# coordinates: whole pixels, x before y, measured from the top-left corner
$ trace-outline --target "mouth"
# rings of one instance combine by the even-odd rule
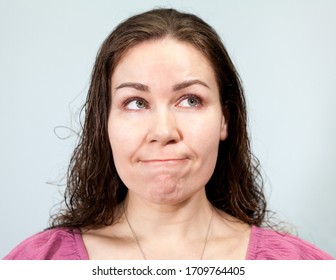
[[[175,167],[180,166],[186,164],[189,158],[185,157],[181,157],[173,158],[175,157],[170,158],[166,157],[168,158],[157,158],[143,159],[138,162],[144,165],[144,166],[159,167]]]
[[[153,158],[149,159],[143,159],[139,161],[138,162],[140,170],[143,170],[147,175],[150,174],[154,176],[155,174],[155,176],[159,174],[161,175],[166,174],[164,175],[170,174],[170,175],[174,174],[175,177],[175,175],[185,171],[185,169],[189,166],[189,158]]]
[[[187,158],[169,158],[165,159],[152,159],[140,160],[140,162],[145,163],[151,164],[149,163],[156,164],[169,164],[179,163],[183,162],[187,160]]]

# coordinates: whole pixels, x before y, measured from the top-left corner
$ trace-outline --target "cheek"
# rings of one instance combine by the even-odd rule
[[[142,124],[143,122],[132,120],[126,119],[122,116],[114,115],[109,122],[108,127],[108,133],[115,167],[119,176],[126,186],[130,186],[134,185],[137,181],[138,175],[135,169],[134,169],[136,161],[136,156],[139,150],[143,146],[145,137],[145,128]]]
[[[136,139],[138,132],[133,129],[131,129],[122,121],[116,121],[108,123],[108,134],[114,162],[117,172],[119,176],[126,186],[129,182],[132,178],[132,172],[130,172],[130,166],[129,164],[133,154],[136,149]]]
[[[200,152],[207,154],[210,151],[217,152],[218,146],[222,136],[221,129],[221,123],[217,114],[213,115],[203,116],[199,118],[190,119],[189,121],[184,123],[184,127],[180,129],[184,132],[185,142],[190,144]]]
[[[123,122],[121,121],[109,121],[108,127],[108,131],[109,139],[113,155],[115,161],[123,157],[127,157],[127,156],[133,148],[131,148],[135,145],[136,141],[135,141],[139,134],[136,130],[136,128],[129,129],[131,128]]]

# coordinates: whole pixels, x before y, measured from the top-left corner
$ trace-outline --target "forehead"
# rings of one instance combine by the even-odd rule
[[[118,62],[113,72],[112,77],[113,80],[128,76],[145,76],[145,73],[151,72],[151,76],[153,74],[167,73],[185,76],[202,75],[206,78],[214,78],[214,71],[212,66],[206,56],[190,43],[179,41],[169,37],[164,39],[154,40],[149,40],[136,45],[125,52]]]

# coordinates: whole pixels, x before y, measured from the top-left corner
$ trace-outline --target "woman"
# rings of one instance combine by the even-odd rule
[[[244,96],[238,75],[219,37],[213,29],[198,17],[169,9],[156,9],[130,18],[118,26],[107,38],[99,51],[94,68],[85,109],[85,121],[79,144],[74,152],[69,169],[65,200],[67,208],[53,219],[51,228],[36,235],[23,242],[8,255],[6,259],[331,259],[332,257],[304,241],[292,236],[261,228],[266,222],[266,204],[257,162],[251,153],[246,125],[246,109]]]

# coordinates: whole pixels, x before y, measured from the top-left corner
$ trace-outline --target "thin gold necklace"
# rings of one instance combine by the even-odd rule
[[[125,207],[123,207],[125,218],[128,225],[132,233],[133,237],[136,242],[139,249],[142,255],[144,260],[148,260],[147,259],[143,250],[141,246],[138,238],[136,234],[129,221],[128,217],[126,213]],[[204,244],[200,258],[200,260],[202,260],[205,252],[206,247],[209,237],[210,230],[212,222],[213,217],[213,213],[214,211],[212,210],[211,218],[210,218],[206,234]]]

